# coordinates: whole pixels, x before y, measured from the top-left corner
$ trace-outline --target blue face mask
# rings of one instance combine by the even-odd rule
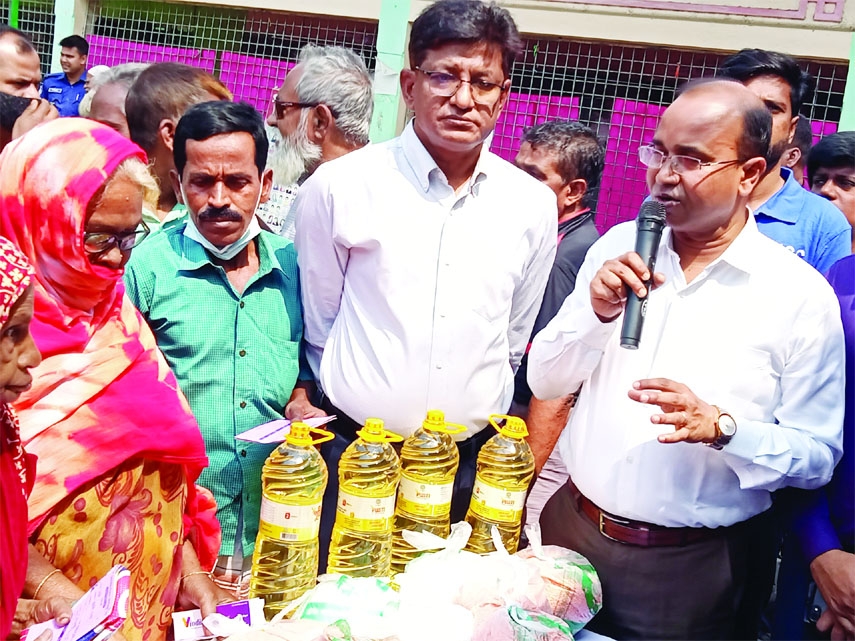
[[[218,247],[214,245],[198,230],[188,209],[188,217],[184,235],[200,244],[210,253],[217,258],[223,260],[230,260],[239,254],[261,231],[255,212],[260,202],[261,193],[260,189],[251,220],[241,237],[234,242],[223,247]],[[182,197],[185,205],[188,201],[184,190],[183,183],[179,183]]]

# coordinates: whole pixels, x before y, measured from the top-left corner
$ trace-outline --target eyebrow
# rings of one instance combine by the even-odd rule
[[[786,104],[782,102],[780,102],[770,99],[763,99],[763,102],[767,109],[775,108],[783,111],[787,111]]]
[[[703,157],[712,157],[711,153],[691,145],[676,145],[673,151],[667,153],[672,153],[675,155],[686,155],[696,157],[698,156]],[[664,145],[660,139],[654,138],[651,144],[660,148],[664,148]]]

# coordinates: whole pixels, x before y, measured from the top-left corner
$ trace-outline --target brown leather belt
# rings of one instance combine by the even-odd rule
[[[602,510],[583,495],[569,479],[568,485],[582,513],[598,527],[600,533],[607,538],[621,543],[645,547],[663,547],[682,546],[716,536],[718,532],[714,529],[700,527],[696,528],[688,527],[671,528],[624,518],[616,516]]]

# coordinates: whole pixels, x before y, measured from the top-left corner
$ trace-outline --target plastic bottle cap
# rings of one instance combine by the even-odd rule
[[[490,422],[497,431],[504,436],[516,439],[522,439],[529,435],[527,427],[523,419],[515,416],[501,415],[491,415]],[[498,420],[505,420],[504,425],[499,425]]]
[[[450,434],[456,434],[461,433],[467,429],[464,425],[446,422],[443,411],[438,410],[428,410],[425,420],[423,422],[422,427],[426,430],[434,432],[440,432]]]
[[[428,430],[437,426],[442,427],[445,423],[444,413],[439,410],[428,410],[423,426]]]
[[[292,422],[291,424],[289,433],[286,437],[286,442],[290,444],[302,446],[312,445],[312,441],[309,430],[310,429],[308,425],[302,422]]]
[[[298,446],[310,446],[325,442],[333,439],[334,435],[329,431],[311,427],[305,423],[297,421],[291,422],[289,433],[286,437],[286,443]],[[316,435],[320,438],[313,438],[312,434]]]
[[[384,429],[384,424],[383,420],[376,418],[367,418],[363,428],[357,431],[357,436],[364,441],[377,443],[384,442],[398,442],[403,440],[403,437],[388,431]]]

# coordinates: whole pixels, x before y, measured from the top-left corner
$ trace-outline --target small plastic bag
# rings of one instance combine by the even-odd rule
[[[584,627],[602,607],[602,587],[595,569],[585,557],[578,553],[559,546],[542,546],[539,523],[525,529],[531,546],[516,553],[516,556],[524,560],[542,577],[548,606],[540,609],[558,616],[568,624],[574,634]]]
[[[319,584],[305,595],[305,600],[299,607],[294,615],[295,619],[315,621],[330,625],[342,620],[347,622],[354,638],[381,639],[393,637],[396,633],[398,622],[399,595],[389,584],[388,580],[376,578],[357,578],[341,575],[330,574],[319,577]],[[347,639],[343,634],[336,638]]]

